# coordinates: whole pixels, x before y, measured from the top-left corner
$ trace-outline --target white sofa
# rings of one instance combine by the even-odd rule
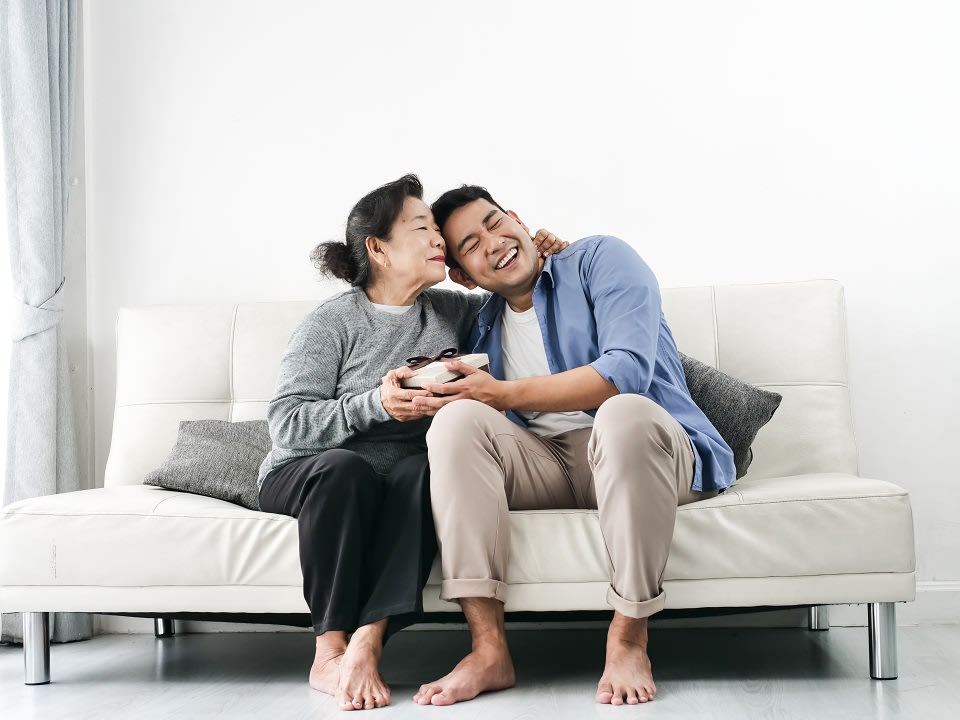
[[[112,441],[103,488],[32,499],[7,506],[0,515],[0,611],[25,613],[27,682],[39,684],[50,679],[45,620],[52,611],[131,614],[164,618],[177,614],[283,614],[308,612],[302,594],[295,521],[216,500],[140,484],[145,474],[166,459],[182,419],[216,418],[234,421],[263,418],[273,391],[279,360],[292,330],[314,304],[306,301],[231,305],[138,307],[121,310],[118,322],[117,389]],[[668,609],[811,606],[811,628],[821,624],[820,606],[868,602],[870,671],[874,678],[896,677],[895,603],[915,599],[915,559],[911,508],[907,492],[893,483],[859,477],[848,386],[844,294],[833,280],[790,283],[665,289],[663,307],[681,350],[734,376],[784,395],[777,413],[756,439],[751,471],[724,495],[680,508],[664,584]],[[606,558],[595,511],[573,510],[512,512],[513,549],[510,562],[508,611],[606,610]],[[427,611],[459,611],[439,598],[436,565],[423,599]]]

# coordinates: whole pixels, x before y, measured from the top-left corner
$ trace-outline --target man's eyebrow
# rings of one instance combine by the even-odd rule
[[[490,219],[500,211],[498,208],[493,208],[482,219],[481,223],[484,227]],[[457,247],[458,251],[462,249],[465,244],[477,234],[473,232],[467,235],[458,243]]]

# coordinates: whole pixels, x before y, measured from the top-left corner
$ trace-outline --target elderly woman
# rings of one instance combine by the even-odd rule
[[[309,677],[311,687],[335,696],[342,710],[381,707],[389,703],[390,693],[377,668],[386,634],[414,621],[422,609],[421,597],[437,547],[430,505],[425,435],[431,419],[414,408],[411,399],[428,391],[402,389],[400,381],[413,372],[403,364],[411,357],[432,355],[449,346],[463,347],[471,324],[484,298],[479,295],[430,288],[445,278],[445,246],[415,175],[407,175],[368,194],[355,205],[347,220],[346,242],[323,242],[311,256],[320,271],[350,282],[352,288],[318,305],[294,331],[281,363],[276,392],[267,412],[273,447],[259,471],[261,509],[297,517],[304,591],[316,637],[316,653]],[[542,230],[535,239],[544,254],[566,245]]]

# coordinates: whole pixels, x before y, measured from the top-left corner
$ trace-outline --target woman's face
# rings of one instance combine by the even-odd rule
[[[390,241],[380,243],[387,262],[383,275],[391,281],[398,281],[405,285],[429,287],[445,279],[446,275],[445,258],[445,244],[428,206],[418,198],[406,197],[400,217],[392,225]]]

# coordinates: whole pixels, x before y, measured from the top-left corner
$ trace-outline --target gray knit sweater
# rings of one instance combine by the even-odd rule
[[[336,448],[352,449],[368,461],[378,473],[385,474],[398,460],[426,450],[425,435],[431,418],[400,423],[389,416],[380,401],[381,379],[389,370],[404,365],[407,358],[419,355],[433,355],[450,346],[466,350],[467,336],[485,296],[432,288],[421,294],[409,310],[400,316],[377,310],[361,289],[354,288],[320,303],[294,331],[281,362],[276,392],[267,410],[268,423],[273,446],[259,470],[258,487],[269,472],[297,458]]]

